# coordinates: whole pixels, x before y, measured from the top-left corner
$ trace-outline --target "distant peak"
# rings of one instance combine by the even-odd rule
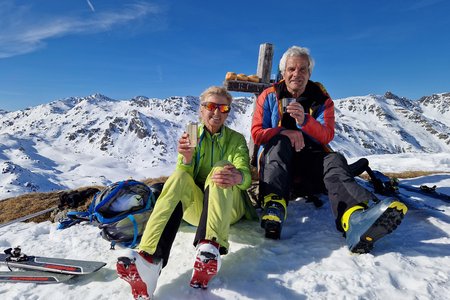
[[[112,99],[100,93],[97,93],[93,94],[87,97],[89,98],[99,100],[108,100],[108,101],[112,100]]]
[[[388,99],[399,99],[401,98],[390,91],[387,91],[384,95],[385,98]]]
[[[139,95],[141,96],[136,96],[130,99],[132,101],[136,101],[149,100],[149,98],[145,96]]]
[[[440,98],[438,97],[446,98],[450,98],[450,92],[445,92],[447,93],[435,93],[431,95],[427,95],[420,98],[419,100],[430,98]]]

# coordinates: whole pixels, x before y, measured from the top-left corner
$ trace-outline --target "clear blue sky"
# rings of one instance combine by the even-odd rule
[[[198,95],[208,86],[222,84],[226,71],[255,74],[260,43],[268,42],[274,44],[274,74],[282,54],[289,46],[296,45],[308,47],[316,61],[316,67],[310,79],[324,83],[333,98],[373,94],[384,94],[387,90],[413,100],[425,95],[450,91],[450,0],[423,0],[415,1],[393,0],[363,1],[359,0],[269,1],[182,1],[166,0],[148,1],[101,0],[0,0],[0,109],[14,110],[36,105],[71,96],[86,96],[97,92],[115,99],[125,99],[140,95],[159,98],[174,96]]]

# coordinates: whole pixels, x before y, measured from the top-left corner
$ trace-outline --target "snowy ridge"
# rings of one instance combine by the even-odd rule
[[[443,93],[441,94],[436,94],[429,96],[422,97],[419,101],[421,105],[424,115],[428,116],[433,119],[439,120],[448,126],[450,126],[450,93]]]
[[[34,107],[12,112],[1,112],[0,117],[0,164],[2,175],[0,183],[0,199],[32,191],[46,191],[79,187],[80,185],[107,184],[129,176],[137,179],[146,178],[151,170],[165,169],[174,165],[176,158],[176,144],[188,121],[198,120],[199,98],[190,96],[159,99],[140,96],[127,100],[114,100],[98,93],[85,97],[70,97]],[[422,97],[419,101],[413,101],[387,93],[383,96],[370,95],[335,100],[336,112],[336,135],[331,145],[334,149],[342,152],[349,158],[368,155],[404,153],[431,153],[450,152],[450,93]],[[239,131],[249,140],[254,98],[235,98],[228,121],[230,127]],[[119,173],[99,168],[106,160],[112,168],[119,167],[124,171]]]
[[[370,95],[362,97],[353,97],[335,100],[336,112],[336,125],[337,135],[332,143],[332,147],[341,151],[349,157],[376,154],[389,154],[410,152],[414,153],[423,152],[433,153],[448,152],[450,148],[450,114],[440,108],[450,106],[450,94],[435,95],[430,97],[440,99],[432,102],[423,100],[413,101],[396,96],[388,92],[384,96]]]

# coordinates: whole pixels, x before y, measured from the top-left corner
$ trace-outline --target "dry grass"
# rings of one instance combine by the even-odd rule
[[[143,182],[149,186],[150,186],[156,183],[164,182],[166,181],[168,177],[164,176],[163,176],[156,178],[152,178],[146,179],[141,182]]]
[[[5,199],[0,201],[0,224],[2,224],[21,217],[59,205],[60,194],[71,191],[67,190],[65,191],[61,191],[41,193],[37,193],[37,192],[25,194],[15,197]],[[450,173],[447,172],[414,171],[407,171],[409,172],[393,173],[385,173],[388,177],[405,178],[411,178],[433,174],[440,173]],[[160,177],[156,178],[151,178],[143,180],[143,182],[150,186],[155,183],[167,181],[167,177]],[[50,220],[51,212],[45,214],[28,220],[29,221],[40,222]],[[92,197],[86,201],[84,205],[80,206],[77,210],[86,210],[92,200]],[[252,177],[254,182],[257,182],[257,176],[256,169],[252,168]],[[72,191],[82,191],[91,187],[83,187]],[[368,175],[364,173],[360,176],[365,179],[368,179]],[[102,189],[105,187],[99,186],[91,186],[95,188]]]
[[[89,187],[83,187],[78,189],[41,193],[36,192],[25,194],[15,197],[8,198],[0,201],[0,224],[6,223],[13,220],[53,207],[58,206],[60,202],[59,198],[61,194],[73,191],[82,191],[91,188],[97,188],[101,190],[106,187],[102,186],[93,186]],[[28,220],[29,221],[40,222],[52,219],[51,216],[55,214],[55,212],[49,212]],[[150,186],[151,185],[158,182],[165,182],[168,177],[160,177],[143,180],[143,182]],[[76,209],[68,209],[71,210],[86,211],[93,198],[94,197],[89,197],[83,205],[81,205]],[[58,209],[54,210],[58,212]]]
[[[25,194],[15,197],[8,198],[0,201],[0,224],[8,222],[15,219],[35,213],[52,207],[58,206],[60,202],[59,198],[62,193],[74,191],[82,191],[87,189],[90,187],[84,187],[79,189],[62,191],[39,193],[37,192]],[[40,222],[50,219],[51,212],[36,217],[29,220],[29,221]],[[92,200],[92,196],[90,199],[87,199],[86,203],[80,206],[78,210],[86,210]],[[91,187],[101,189],[104,187],[98,186],[93,186]]]
[[[0,223],[5,223],[11,220],[34,213],[35,212],[58,205],[59,203],[59,195],[64,192],[60,191],[59,192],[37,193],[32,193],[26,194],[16,197],[8,198],[0,201]],[[41,221],[40,217],[37,221]]]
[[[391,178],[396,178],[401,179],[412,178],[430,175],[432,174],[445,173],[450,173],[450,172],[436,171],[407,171],[405,172],[396,173],[394,172],[384,172],[385,175]],[[364,172],[364,173],[359,176],[363,178],[363,179],[368,180],[369,178],[368,174]]]

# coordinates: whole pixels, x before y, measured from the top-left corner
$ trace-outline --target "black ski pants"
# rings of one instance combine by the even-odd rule
[[[339,153],[305,149],[299,152],[295,151],[288,137],[279,134],[273,138],[266,144],[260,160],[259,169],[259,182],[260,196],[263,197],[271,193],[281,196],[288,201],[292,190],[301,195],[308,195],[320,193],[327,191],[333,214],[335,218],[336,226],[339,231],[343,231],[341,224],[341,220],[342,216],[347,209],[355,205],[366,202],[372,199],[376,200],[375,196],[356,182],[344,156]]]

